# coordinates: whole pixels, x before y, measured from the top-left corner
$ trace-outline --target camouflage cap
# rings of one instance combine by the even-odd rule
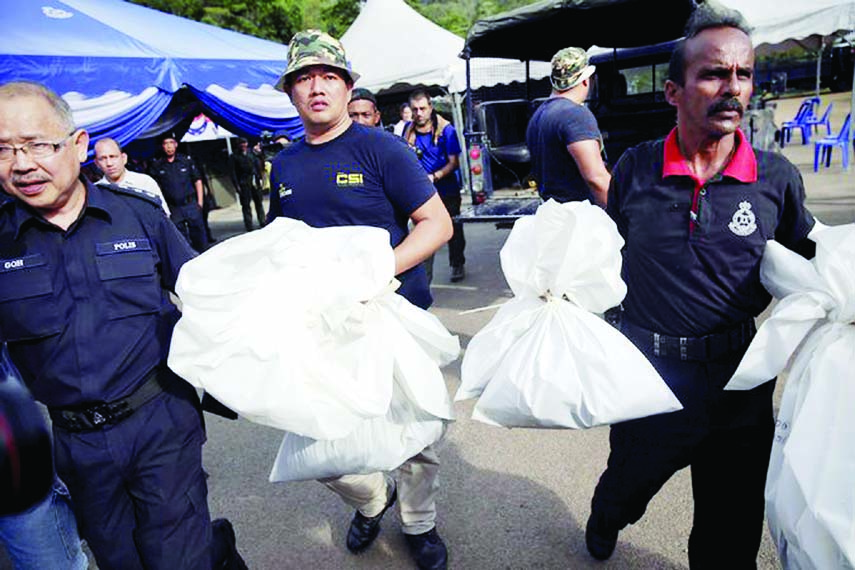
[[[275,87],[279,90],[284,90],[287,77],[291,74],[304,68],[315,65],[324,65],[342,70],[355,82],[361,76],[351,70],[347,62],[344,48],[340,41],[319,30],[307,30],[296,33],[290,42],[287,56],[288,62],[287,66]]]
[[[577,47],[569,47],[558,51],[553,57],[551,61],[552,69],[550,78],[553,88],[557,91],[565,91],[574,87],[592,75],[595,70],[595,66],[588,65],[588,57],[586,51]]]

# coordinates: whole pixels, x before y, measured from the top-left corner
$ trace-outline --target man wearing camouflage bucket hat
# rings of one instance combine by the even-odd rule
[[[289,46],[288,65],[277,87],[288,94],[297,109],[306,132],[305,138],[284,148],[273,160],[271,172],[271,197],[268,222],[280,215],[301,220],[314,227],[366,225],[388,229],[396,263],[396,277],[402,283],[397,292],[414,304],[426,309],[433,301],[422,262],[451,238],[452,224],[447,211],[417,159],[402,140],[388,132],[354,122],[347,112],[357,74],[349,68],[341,42],[322,32],[311,30],[297,33]],[[406,541],[419,569],[446,569],[447,551],[435,528],[439,459],[430,445],[400,467],[400,513]],[[381,517],[399,498],[395,480],[384,472],[364,475],[348,475],[321,481],[356,510],[345,543],[354,554],[365,550],[379,534]],[[408,232],[407,221],[415,223],[414,231]]]
[[[589,64],[586,52],[580,48],[569,47],[558,51],[552,59],[551,83],[553,88],[551,95],[535,112],[529,122],[526,134],[526,142],[532,157],[532,174],[537,183],[540,196],[545,200],[552,198],[560,202],[590,200],[605,207],[610,175],[604,163],[602,138],[595,117],[583,103],[587,97],[595,67]]]

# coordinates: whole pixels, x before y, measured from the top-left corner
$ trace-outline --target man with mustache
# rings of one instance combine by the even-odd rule
[[[183,264],[196,255],[154,199],[143,193],[114,186],[97,187],[81,176],[81,162],[86,161],[89,137],[85,130],[75,127],[69,104],[44,86],[26,81],[0,84],[0,186],[12,199],[0,203],[0,337],[33,396],[47,406],[52,420],[56,471],[70,489],[78,525],[101,569],[141,570],[145,568],[210,570],[212,566],[212,530],[207,503],[207,484],[201,461],[205,434],[199,400],[194,389],[166,367],[166,355],[178,311],[168,298]]]
[[[426,308],[433,302],[422,262],[451,237],[452,224],[443,204],[414,155],[400,138],[381,129],[355,122],[348,113],[348,104],[352,99],[353,85],[359,76],[349,68],[342,43],[321,31],[310,30],[296,33],[289,46],[288,65],[277,87],[288,94],[299,113],[306,133],[305,138],[286,147],[274,158],[271,171],[271,196],[268,222],[279,216],[299,219],[314,227],[365,225],[387,229],[394,252],[396,278],[402,283],[397,292],[418,307]],[[368,548],[379,534],[381,518],[398,498],[404,535],[413,558],[420,569],[440,570],[446,568],[447,550],[435,526],[439,463],[436,451],[430,445],[399,467],[400,494],[392,477],[383,473],[346,475],[321,481],[356,510],[347,535],[346,547],[355,554]],[[409,232],[408,221],[415,225]]]
[[[603,561],[612,555],[620,529],[641,519],[650,500],[675,472],[690,465],[694,503],[694,519],[688,547],[690,568],[754,568],[763,529],[765,480],[773,437],[772,382],[746,392],[723,391],[755,332],[754,320],[772,300],[759,281],[759,266],[767,240],[773,239],[809,258],[816,248],[807,237],[815,221],[804,205],[805,191],[799,170],[780,155],[752,149],[739,124],[752,92],[754,53],[747,25],[739,13],[704,3],[690,16],[685,37],[672,56],[664,95],[677,110],[677,125],[664,140],[645,143],[627,151],[616,166],[610,186],[607,209],[625,240],[623,276],[628,288],[620,329],[648,358],[684,406],[683,410],[611,426],[609,462],[597,485],[586,530],[586,544],[592,556]]]

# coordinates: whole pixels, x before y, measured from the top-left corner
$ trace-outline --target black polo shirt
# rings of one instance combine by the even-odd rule
[[[177,311],[168,298],[167,290],[173,290],[180,267],[196,254],[156,203],[129,190],[100,188],[86,181],[87,201],[79,217],[66,231],[48,222],[19,199],[0,204],[0,341],[6,341],[12,358],[35,397],[49,406],[60,407],[119,399],[131,393],[154,367],[165,361]]]
[[[705,181],[695,179],[679,149],[674,128],[666,139],[642,144],[625,152],[615,169],[610,187],[607,210],[625,240],[622,275],[629,289],[624,304],[626,318],[645,329],[673,336],[699,336],[724,330],[761,313],[772,299],[759,280],[759,268],[766,241],[772,239],[811,258],[815,247],[806,237],[815,221],[804,206],[805,192],[801,175],[794,165],[778,154],[753,150],[741,131],[737,130],[737,145],[734,155],[722,172]]]
[[[166,201],[169,206],[180,206],[197,202],[197,196],[195,186],[195,182],[202,179],[193,160],[186,156],[176,154],[172,163],[164,157],[156,160],[152,163],[149,173],[156,181],[161,189]]]

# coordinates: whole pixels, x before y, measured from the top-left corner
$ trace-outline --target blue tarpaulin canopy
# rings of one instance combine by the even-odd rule
[[[108,135],[123,143],[170,129],[187,117],[171,103],[179,90],[188,90],[209,116],[233,132],[253,136],[265,131],[287,130],[297,136],[302,130],[297,113],[287,96],[272,89],[285,65],[287,46],[186,19],[118,0],[0,0],[5,26],[0,38],[0,81],[29,80],[45,84],[64,97],[71,105],[78,125],[90,131],[93,140]]]

